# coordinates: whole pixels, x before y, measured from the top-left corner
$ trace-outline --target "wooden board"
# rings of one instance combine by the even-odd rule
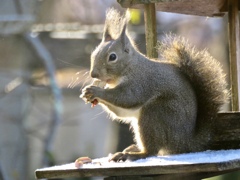
[[[36,177],[39,179],[47,178],[50,179],[58,178],[87,177],[94,177],[98,176],[111,177],[111,176],[118,177],[125,177],[122,179],[129,179],[129,176],[133,176],[135,178],[145,176],[151,177],[152,176],[157,176],[166,178],[171,179],[178,176],[190,177],[196,179],[196,177],[200,178],[205,178],[222,174],[234,171],[240,170],[240,149],[235,150],[206,151],[203,152],[191,153],[167,156],[149,157],[149,158],[131,162],[113,163],[109,163],[107,157],[93,160],[94,163],[85,164],[79,169],[75,168],[74,163],[40,169],[36,169]]]
[[[47,179],[61,178],[80,177],[109,176],[138,176],[149,175],[147,176],[156,175],[165,175],[174,174],[172,175],[181,174],[192,174],[207,173],[222,174],[227,172],[240,170],[240,159],[232,161],[226,162],[213,163],[193,164],[185,164],[169,165],[155,166],[133,167],[103,167],[76,169],[77,168],[67,169],[56,169],[52,170],[46,169],[40,169],[36,170],[36,176],[38,179],[49,178]]]
[[[211,17],[216,16],[223,16],[227,10],[227,0],[118,0],[118,2],[122,7],[126,8],[130,8],[143,9],[145,4],[151,3],[155,3],[156,7],[156,10],[166,12],[178,13],[192,15],[207,16]],[[240,9],[240,7],[237,8]]]
[[[187,177],[211,177],[211,175],[218,175],[234,171],[240,170],[240,112],[229,112],[225,113],[219,113],[218,118],[216,122],[216,126],[212,149],[239,149],[237,150],[227,150],[229,154],[233,151],[237,152],[237,157],[233,159],[226,161],[227,156],[223,156],[224,160],[217,162],[212,162],[210,156],[205,156],[206,161],[197,163],[193,163],[191,162],[186,164],[186,160],[177,164],[173,161],[173,164],[158,164],[152,165],[144,164],[129,166],[122,163],[115,163],[115,167],[108,167],[108,164],[99,165],[89,168],[87,166],[79,169],[75,168],[73,164],[66,166],[68,168],[63,168],[63,166],[59,166],[41,169],[36,169],[36,176],[38,179],[47,178],[60,178],[100,176],[149,176],[162,175],[171,177],[175,177],[179,174],[183,174]],[[205,152],[198,152],[200,153],[191,155],[191,158],[194,159],[198,158],[200,154]],[[214,152],[214,157],[219,151]]]
[[[211,149],[219,150],[220,149],[240,149],[240,112],[227,112],[223,113],[219,113],[218,115],[218,119],[216,121],[215,133],[213,139],[212,143],[212,147]]]

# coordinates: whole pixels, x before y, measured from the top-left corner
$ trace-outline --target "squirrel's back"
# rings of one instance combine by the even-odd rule
[[[189,79],[193,87],[196,94],[198,107],[197,112],[197,121],[196,127],[197,133],[203,134],[200,138],[210,139],[208,137],[210,132],[214,129],[214,120],[222,105],[227,102],[229,95],[227,88],[227,83],[225,79],[225,75],[219,62],[212,57],[206,50],[198,51],[192,46],[184,38],[173,35],[167,35],[165,40],[158,44],[159,53],[161,57],[166,61],[172,63],[179,68],[182,73]]]

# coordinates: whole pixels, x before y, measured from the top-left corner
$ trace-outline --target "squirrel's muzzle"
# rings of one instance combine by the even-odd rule
[[[100,77],[98,72],[97,72],[93,70],[91,72],[91,77],[94,78],[98,79]]]

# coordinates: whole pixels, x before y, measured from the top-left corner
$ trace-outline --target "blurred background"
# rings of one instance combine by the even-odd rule
[[[0,7],[0,129],[0,180],[35,180],[34,172],[37,168],[73,162],[77,158],[81,156],[88,156],[92,158],[102,157],[123,149],[132,143],[132,135],[127,125],[121,125],[111,120],[105,112],[98,106],[91,108],[89,104],[85,104],[79,97],[82,87],[90,82],[89,72],[90,60],[90,54],[101,40],[106,8],[113,7],[123,11],[115,0],[0,0]],[[208,49],[213,56],[221,62],[224,69],[228,75],[228,51],[227,28],[227,17],[217,18],[212,18],[157,12],[157,20],[158,40],[162,39],[165,33],[171,32],[185,37],[199,49]],[[145,42],[143,12],[139,10],[131,10],[132,17],[129,27],[130,33],[141,52],[145,53]],[[236,179],[240,178],[239,174],[234,174],[218,177],[214,179]],[[228,104],[222,110],[228,110]]]

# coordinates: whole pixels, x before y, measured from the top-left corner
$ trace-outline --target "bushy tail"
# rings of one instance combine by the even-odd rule
[[[225,79],[225,75],[223,72],[219,62],[212,57],[206,50],[198,51],[187,42],[184,38],[171,35],[168,35],[164,42],[159,43],[158,48],[163,59],[169,62],[174,64],[187,76],[194,88],[196,93],[198,103],[197,126],[198,130],[203,130],[203,127],[209,128],[214,123],[213,119],[215,119],[218,112],[223,104],[227,102],[229,96],[229,92],[227,89],[227,84]]]

